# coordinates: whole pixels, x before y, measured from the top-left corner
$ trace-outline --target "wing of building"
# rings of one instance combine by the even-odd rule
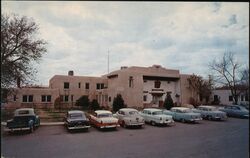
[[[32,86],[28,87],[20,87],[15,89],[13,94],[8,97],[8,106],[15,107],[39,107],[54,108],[55,106],[68,107],[74,107],[77,99],[84,95],[88,96],[90,101],[96,99],[101,106],[112,106],[113,100],[117,94],[121,94],[127,107],[162,107],[166,96],[169,92],[175,104],[180,105],[188,103],[191,95],[187,79],[189,75],[180,74],[179,70],[167,69],[159,65],[154,65],[150,67],[139,67],[135,66],[129,67],[121,67],[121,69],[99,77],[75,76],[73,71],[69,71],[68,75],[54,75],[49,81],[49,87],[36,87]]]

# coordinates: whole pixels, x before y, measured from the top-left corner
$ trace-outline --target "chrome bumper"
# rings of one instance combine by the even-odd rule
[[[73,127],[68,127],[69,130],[78,129],[84,129],[92,127],[90,126],[75,126]]]

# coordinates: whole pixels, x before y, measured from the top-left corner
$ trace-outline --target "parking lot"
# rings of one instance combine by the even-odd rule
[[[143,129],[125,129],[121,127],[116,130],[101,131],[92,127],[86,132],[80,132],[68,133],[66,129],[62,126],[40,126],[34,133],[30,134],[23,132],[15,134],[2,133],[1,155],[6,158],[42,158],[46,157],[55,158],[59,157],[62,158],[95,158],[99,157],[110,158],[164,158],[168,157],[173,158],[209,158],[213,157],[240,158],[249,158],[249,119],[242,119],[230,118],[226,121],[205,121],[205,120],[198,124],[181,123],[177,122],[175,126],[169,127],[155,127],[147,124]]]

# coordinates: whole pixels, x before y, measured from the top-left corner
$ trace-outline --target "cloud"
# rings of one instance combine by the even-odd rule
[[[3,1],[2,6],[3,12],[13,12],[33,18],[40,28],[39,35],[48,41],[48,52],[37,67],[39,72],[37,76],[38,83],[48,84],[48,80],[55,74],[63,74],[67,75],[68,70],[75,70],[75,75],[100,76],[107,73],[107,58],[108,50],[110,53],[110,71],[116,70],[123,66],[150,66],[154,64],[159,64],[170,69],[178,69],[183,73],[190,74],[194,73],[205,76],[209,73],[207,64],[215,58],[222,56],[224,52],[229,50],[236,52],[237,59],[242,63],[249,63],[249,6],[244,3],[204,2],[200,3],[188,2],[183,3],[177,2],[84,2],[77,1],[73,2],[57,2],[53,1],[43,2],[33,2]]]

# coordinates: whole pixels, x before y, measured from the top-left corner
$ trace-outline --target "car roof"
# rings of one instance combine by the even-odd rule
[[[217,108],[214,106],[204,105],[200,105],[199,107],[210,108]]]
[[[77,110],[71,110],[67,112],[70,114],[75,113],[85,113],[83,111]]]
[[[184,110],[190,109],[191,108],[183,107],[172,107],[171,110],[173,109]]]
[[[32,108],[18,108],[20,109],[16,109],[14,112],[14,116],[23,116],[34,115],[34,109]],[[27,114],[22,114],[18,113],[21,111],[29,111],[29,113]]]
[[[163,111],[161,109],[153,108],[146,108],[142,110],[148,110],[152,112],[159,111]]]
[[[97,115],[100,114],[108,113],[112,114],[113,113],[107,110],[96,110],[95,112]]]
[[[123,108],[119,110],[123,111],[127,111],[125,112],[134,111],[139,111],[133,108]]]

